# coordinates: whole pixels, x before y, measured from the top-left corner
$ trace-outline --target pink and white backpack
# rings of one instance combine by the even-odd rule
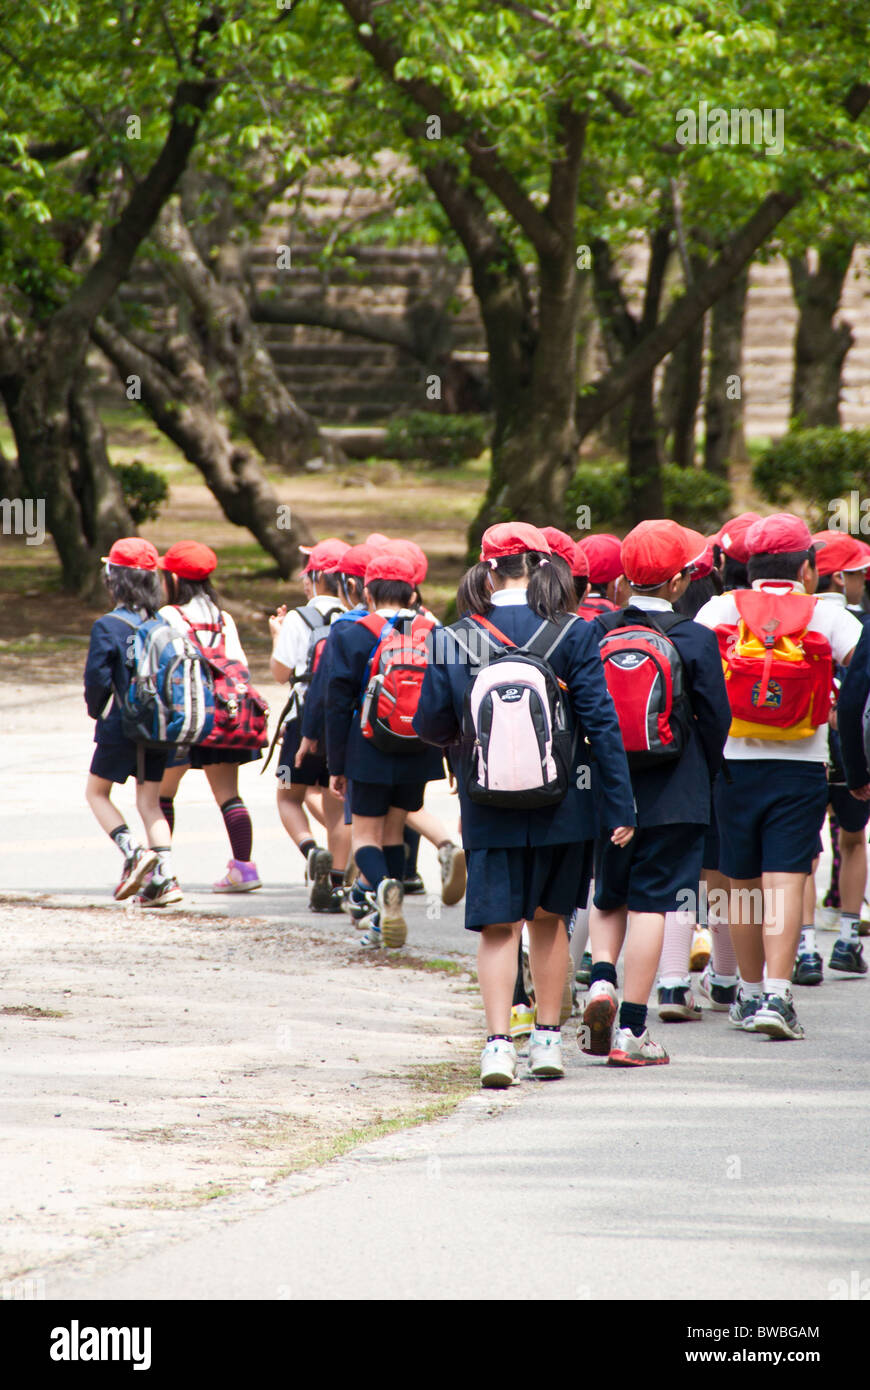
[[[483,615],[470,615],[449,629],[468,662],[479,667],[466,692],[463,725],[464,739],[474,748],[466,788],[470,800],[480,804],[530,810],[560,802],[570,786],[575,740],[564,687],[548,661],[578,617],[570,614],[559,620],[544,620],[528,642],[518,647]]]

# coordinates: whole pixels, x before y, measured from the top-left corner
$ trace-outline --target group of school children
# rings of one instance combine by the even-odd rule
[[[812,533],[796,515],[744,513],[707,538],[670,520],[645,520],[624,538],[592,534],[576,542],[559,529],[509,521],[489,527],[457,594],[458,620],[443,628],[421,602],[427,559],[416,542],[373,535],[358,546],[331,537],[307,551],[304,606],[272,616],[272,676],[291,690],[279,723],[278,810],[303,857],[314,911],[347,911],[363,932],[362,948],[400,947],[406,939],[403,896],[422,888],[415,858],[421,832],[437,846],[445,903],[466,897],[465,926],[478,934],[478,975],[487,1023],[480,1082],[496,1089],[517,1083],[521,1049],[535,1079],[563,1076],[561,1032],[577,981],[588,985],[577,1035],[582,1052],[620,1067],[662,1065],[670,1059],[646,1026],[654,986],[662,1022],[695,1021],[719,1011],[740,1031],[791,1041],[804,1038],[791,987],[820,985],[825,970],[815,937],[815,876],[825,815],[830,813],[835,872],[824,903],[839,916],[829,970],[858,977],[867,971],[859,938],[866,879],[870,780],[864,710],[870,696],[870,608],[865,589],[870,546],[841,532]],[[130,630],[160,620],[221,659],[245,660],[232,619],[221,609],[209,579],[218,561],[208,547],[182,541],[161,558],[144,539],[124,539],[111,548],[104,576],[116,608],[94,625],[85,677],[87,711],[98,720],[87,801],[125,858],[116,898],[136,895],[144,908],[180,898],[170,859],[174,793],[188,767],[203,768],[224,818],[233,854],[217,892],[258,888],[249,814],[238,795],[238,765],[260,756],[259,747],[221,747],[219,734],[173,751],[138,747],[122,717],[131,676]],[[458,793],[462,849],[423,805],[427,784],[445,777],[445,764]],[[111,786],[138,771],[137,800],[148,842],[141,847],[111,803]],[[703,965],[704,1011],[691,990],[691,971]],[[327,846],[316,845],[307,813],[324,825]],[[619,956],[623,957],[622,999],[616,994]]]

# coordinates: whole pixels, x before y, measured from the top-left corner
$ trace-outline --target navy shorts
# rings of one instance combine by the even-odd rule
[[[392,807],[411,812],[420,810],[423,804],[426,783],[379,784],[348,780],[350,809],[352,814],[367,817],[384,817]]]
[[[631,841],[624,847],[615,846],[608,836],[595,842],[595,884],[594,905],[603,911],[612,911],[625,906],[632,911],[665,913],[687,907],[685,893],[692,893],[692,903],[697,900],[707,826],[691,823],[677,823],[665,825],[637,828]]]
[[[870,819],[870,802],[861,801],[853,797],[845,785],[829,785],[829,802],[832,812],[841,828],[849,832],[862,831]]]
[[[714,793],[721,844],[720,871],[726,876],[741,880],[758,878],[764,872],[809,873],[818,851],[819,831],[824,820],[829,794],[825,767],[821,763],[784,759],[760,759],[756,760],[729,760],[725,765],[731,781],[718,777]]]
[[[588,897],[592,866],[592,842],[576,842],[566,845],[466,850],[467,877],[465,925],[468,930],[479,931],[490,925],[532,920],[537,909],[568,919],[577,907],[585,907]]]
[[[327,787],[329,783],[329,775],[325,758],[319,754],[309,754],[304,757],[298,769],[293,763],[301,740],[301,720],[295,719],[285,724],[276,776],[284,786],[294,785]]]
[[[136,777],[137,765],[137,746],[128,740],[112,744],[96,744],[89,771],[96,776],[120,784],[125,783],[130,776]],[[158,782],[162,780],[167,760],[166,750],[145,749],[144,776],[146,782]]]
[[[199,771],[205,767],[222,764],[240,765],[261,759],[262,751],[257,749],[207,748],[196,746],[186,748],[179,748],[171,751],[167,761],[167,768],[185,765]]]

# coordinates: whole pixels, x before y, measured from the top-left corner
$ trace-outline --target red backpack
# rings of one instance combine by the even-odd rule
[[[268,741],[268,704],[252,685],[249,671],[245,664],[226,655],[223,625],[215,623],[194,624],[182,613],[191,631],[192,638],[211,670],[214,684],[214,721],[211,731],[197,746],[209,748],[256,749],[264,747]],[[219,633],[219,640],[213,645],[205,646],[196,638],[199,632]]]
[[[606,631],[599,644],[606,682],[614,702],[630,769],[657,766],[679,759],[686,747],[693,718],[682,659],[666,632],[687,619],[681,614],[662,611],[654,613],[630,607],[624,610],[599,615],[598,623]]]
[[[585,621],[591,621],[605,613],[618,611],[617,605],[605,598],[597,595],[591,595],[583,600],[576,610],[578,615]]]
[[[436,625],[435,619],[401,610],[393,619],[385,619],[373,613],[359,620],[360,625],[368,629],[377,640],[369,658],[360,712],[360,723],[363,736],[383,753],[417,754],[425,745],[413,731],[412,722],[418,706],[429,655],[429,636]]]
[[[739,615],[737,624],[720,624],[716,629],[732,717],[730,736],[786,741],[808,737],[828,719],[833,701],[833,656],[825,635],[807,629],[816,604],[814,596],[779,590],[739,590],[733,594]]]

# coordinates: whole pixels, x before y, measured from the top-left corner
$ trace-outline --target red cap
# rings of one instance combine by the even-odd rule
[[[139,537],[121,538],[113,544],[108,556],[102,557],[102,561],[118,567],[125,567],[153,571],[157,569],[159,564],[159,555],[152,543]]]
[[[196,581],[204,579],[216,569],[218,562],[215,552],[208,546],[191,540],[176,542],[159,561],[159,568],[174,574],[178,577]]]
[[[399,581],[414,586],[414,569],[411,561],[406,557],[388,552],[382,552],[371,559],[365,571],[365,584],[369,585],[373,580],[384,580]]]
[[[750,511],[741,514],[723,524],[719,531],[714,539],[724,553],[737,563],[745,565],[749,557],[749,552],[746,545],[746,536],[749,529],[755,522],[761,519],[758,513]]]
[[[803,550],[807,551],[813,546],[813,538],[805,522],[792,513],[776,513],[753,522],[746,532],[745,543],[749,556],[760,554],[778,554]]]
[[[574,558],[572,564],[572,574],[577,577],[589,577],[589,562],[585,551],[579,543],[575,543],[575,549]]]
[[[576,544],[565,532],[552,526],[541,528],[542,533],[548,541],[551,552],[560,556],[573,568],[576,552]]]
[[[532,524],[521,522],[505,522],[489,527],[482,537],[480,558],[482,562],[529,552],[551,553],[551,547],[544,533]]]
[[[594,585],[606,584],[619,577],[623,571],[621,555],[621,541],[616,537],[606,532],[583,537],[577,544],[583,551],[586,557],[590,582]]]
[[[817,567],[819,575],[826,575],[846,571],[858,571],[870,567],[870,547],[845,532],[833,531],[823,531],[812,536],[813,545],[825,548],[817,555]]]
[[[371,547],[374,553],[376,553],[385,548],[390,544],[390,539],[382,533],[375,532],[370,534],[366,538],[365,544]]]
[[[413,540],[401,538],[388,541],[388,553],[402,556],[409,560],[414,570],[414,580],[415,586],[421,584],[425,580],[428,569],[428,560],[422,548]],[[380,548],[374,553],[381,553]],[[387,546],[383,549],[387,552]]]
[[[683,527],[671,519],[651,519],[641,523],[628,534],[622,544],[622,564],[625,575],[629,582],[638,587],[654,587],[665,583],[703,555],[706,548],[706,540],[700,533]]]
[[[691,576],[693,581],[706,577],[712,572],[714,559],[712,546],[708,537],[706,549],[703,554],[691,563]]]
[[[304,568],[303,573],[319,572],[333,572],[337,570],[344,554],[349,548],[348,543],[338,538],[327,538],[309,549],[300,547],[308,556],[308,561]]]
[[[345,550],[338,564],[338,570],[344,574],[360,578],[364,578],[367,566],[374,556],[375,552],[369,544],[358,544]]]

